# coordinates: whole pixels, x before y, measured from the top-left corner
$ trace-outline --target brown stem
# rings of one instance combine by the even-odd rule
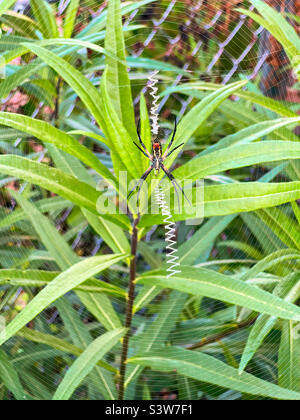
[[[62,78],[60,77],[59,76],[58,81],[56,87],[56,95],[57,93],[55,100],[55,108],[52,116],[55,126],[57,126],[57,123],[59,115],[59,106],[60,94]]]
[[[237,324],[234,328],[230,329],[229,330],[219,334],[214,335],[208,339],[204,338],[200,341],[194,344],[185,347],[188,348],[186,349],[193,350],[198,349],[209,344],[215,343],[215,342],[219,341],[229,335],[230,335],[236,331],[251,325],[256,321],[257,317],[256,318],[245,321],[243,323]]]
[[[128,355],[129,342],[131,334],[131,329],[133,314],[133,307],[135,290],[136,268],[136,262],[138,239],[138,230],[137,226],[141,217],[139,216],[134,220],[131,241],[131,252],[132,256],[130,264],[130,280],[127,301],[125,321],[125,326],[128,330],[123,340],[121,358],[120,368],[119,387],[119,392],[118,399],[123,400],[124,398],[126,366],[127,355]]]

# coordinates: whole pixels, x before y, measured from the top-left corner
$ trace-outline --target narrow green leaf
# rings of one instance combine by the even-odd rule
[[[20,178],[49,190],[82,207],[86,208],[97,215],[96,202],[100,195],[96,190],[85,183],[78,180],[74,177],[66,174],[62,171],[54,168],[48,167],[47,165],[38,163],[25,158],[13,155],[0,155],[0,172]]]
[[[68,400],[76,389],[84,379],[91,371],[99,360],[115,345],[116,345],[126,332],[126,329],[123,328],[108,332],[94,340],[74,363],[68,371],[55,393],[52,400]]]
[[[122,64],[106,56],[107,80],[107,87],[113,107],[119,119],[123,124],[126,130],[132,138],[136,138],[135,122],[130,82],[126,64]],[[118,57],[121,61],[126,62],[125,53],[125,45],[122,27],[121,6],[120,0],[110,0],[108,4],[105,45],[105,49]]]
[[[204,207],[203,213],[205,217],[221,216],[226,215],[252,211],[275,206],[289,202],[300,198],[300,182],[274,183],[248,182],[243,183],[238,183],[208,186],[204,188],[204,203],[201,195],[192,206],[185,204],[180,214],[176,214],[177,205],[175,201],[175,211],[173,215],[175,220],[183,220],[194,219],[198,214],[197,210],[200,206]],[[139,226],[142,227],[152,226],[156,224],[163,224],[163,217],[159,215],[153,215],[147,214],[142,217]]]
[[[240,144],[226,148],[225,156],[223,149],[216,151],[192,160],[174,171],[174,176],[179,179],[186,179],[197,180],[209,175],[214,175],[227,170],[269,162],[300,158],[300,146],[298,142],[275,141],[265,141],[260,143],[248,144]]]
[[[186,143],[191,137],[194,133],[207,119],[217,108],[224,100],[247,84],[247,81],[240,81],[228,85],[219,89],[215,92],[213,92],[205,97],[200,103],[195,106],[183,117],[178,126],[177,133],[174,140],[174,146],[177,146],[181,143]],[[174,161],[179,152],[179,150],[173,154],[171,158],[168,159],[168,165],[171,165]]]
[[[6,328],[6,335],[4,339],[0,340],[0,345],[1,345],[27,324],[31,320],[35,318],[38,314],[60,297],[66,294],[66,293],[96,274],[104,270],[114,264],[124,259],[125,255],[106,255],[108,256],[91,257],[74,265],[70,268],[61,274],[48,285],[22,310]]]
[[[71,0],[68,6],[65,19],[64,22],[64,34],[65,38],[71,38],[73,32],[77,14],[79,8],[80,0]]]
[[[300,400],[300,393],[283,388],[258,378],[245,372],[240,375],[236,369],[207,354],[196,352],[175,347],[163,348],[155,352],[150,352],[133,357],[128,360],[129,363],[138,363],[156,370],[167,372],[175,370],[180,374],[199,381],[214,384],[226,388],[232,389],[252,395],[258,395],[282,400]]]
[[[27,399],[25,394],[17,372],[15,368],[4,351],[0,349],[0,381],[3,382],[7,389],[12,392],[16,400],[25,400]]]
[[[217,143],[207,148],[201,155],[204,155],[211,152],[235,145],[236,144],[249,143],[253,141],[263,137],[277,130],[278,129],[287,125],[296,123],[300,121],[300,118],[281,118],[279,119],[266,121],[251,125],[250,127],[247,127],[232,135],[227,136],[223,138]]]
[[[69,354],[79,357],[83,353],[83,349],[72,344],[53,335],[48,334],[44,333],[24,327],[16,333],[17,336],[33,342],[35,343],[44,344],[50,347],[63,352]],[[108,363],[102,361],[98,361],[98,366],[104,368],[108,371],[113,373],[117,373],[117,370],[109,365]]]
[[[16,1],[17,0],[3,0],[5,1],[1,2],[0,7],[0,16],[10,8]]]
[[[13,286],[34,287],[38,287],[38,288],[46,286],[60,274],[60,272],[45,271],[39,270],[29,270],[7,269],[0,269],[0,284],[7,284]],[[126,292],[122,289],[116,286],[103,281],[98,279],[90,279],[85,282],[81,284],[74,289],[79,291],[93,293],[105,293],[109,295],[122,297],[126,297]]]
[[[184,265],[188,265],[193,264],[198,257],[212,244],[219,234],[223,232],[234,219],[237,216],[233,215],[223,217],[214,217],[209,220],[202,226],[197,231],[191,238],[180,246],[178,251],[180,258],[180,262]]]
[[[32,43],[27,43],[25,46],[51,67],[65,80],[81,99],[91,113],[95,118],[98,124],[102,127],[103,117],[99,105],[101,102],[101,97],[98,91],[88,79],[82,75],[80,71],[76,69],[65,60],[51,51]]]
[[[55,17],[55,13],[53,7],[44,0],[30,0],[31,9],[39,25],[40,30],[46,38],[54,38],[59,36],[59,33]]]
[[[72,306],[66,298],[61,298],[56,304],[57,308],[65,326],[74,344],[84,349],[86,349],[93,342],[93,338],[79,314]],[[95,367],[90,374],[88,380],[88,385],[89,391],[96,388],[98,389],[105,399],[110,400],[117,399],[117,390],[113,375],[99,366],[95,366]],[[99,362],[103,363],[107,366],[107,362]]]
[[[0,112],[0,124],[11,127],[32,135],[45,142],[53,144],[60,149],[76,157],[96,171],[106,179],[112,182],[113,186],[117,186],[115,179],[111,173],[88,148],[82,145],[71,136],[60,130],[54,127],[50,124],[44,121],[21,115],[12,113]]]
[[[183,308],[188,295],[174,291],[173,291],[161,306],[157,317],[155,320],[146,330],[141,336],[137,337],[138,345],[138,352],[144,352],[149,351],[162,345],[167,339],[170,333],[174,327]],[[126,387],[138,377],[143,370],[143,367],[139,366],[129,366],[126,375],[125,387]]]
[[[178,290],[185,293],[188,291],[191,295],[205,296],[234,304],[251,309],[257,312],[273,315],[283,319],[300,320],[300,308],[281,299],[265,291],[236,279],[213,271],[202,268],[182,267],[182,272],[173,276],[169,279],[165,277],[165,272],[157,270],[139,276],[137,280],[140,284],[155,285],[162,288],[169,288]]]
[[[291,389],[295,391],[300,392],[300,341],[299,326],[291,321],[284,321],[282,324],[282,329],[279,353],[278,364],[278,382],[280,386]]]

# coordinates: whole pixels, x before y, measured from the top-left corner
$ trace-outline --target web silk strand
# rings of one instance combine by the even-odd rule
[[[160,184],[155,191],[156,202],[159,207],[164,218],[165,232],[165,241],[168,245],[166,247],[167,253],[166,257],[168,278],[180,273],[179,266],[180,268],[179,258],[177,255],[176,224],[172,220],[172,215],[169,207],[166,201],[164,192]],[[150,118],[152,122],[152,132],[153,136],[157,137],[159,132],[159,117],[158,113],[159,105],[159,96],[157,95],[158,89],[156,86],[158,80],[157,76],[160,71],[153,71],[149,77],[148,86],[150,89],[150,94],[153,99],[150,114],[151,114]]]

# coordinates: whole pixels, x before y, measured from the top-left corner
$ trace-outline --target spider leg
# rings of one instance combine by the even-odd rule
[[[141,145],[146,153],[146,156],[151,160],[152,160],[152,156],[151,155],[147,149],[141,138],[140,131],[140,120],[139,118],[137,129],[137,134]]]
[[[168,157],[176,150],[185,144],[183,143],[181,143],[181,144],[173,149],[163,158],[164,160]]]
[[[130,197],[137,188],[138,188],[137,201],[137,206],[139,209],[139,199],[142,186],[144,182],[153,169],[153,166],[150,166],[147,170],[141,177],[140,179],[134,187],[130,192],[128,195],[128,200]]]
[[[182,188],[178,183],[175,178],[166,168],[162,163],[161,167],[165,173],[172,183],[173,185],[177,196],[179,207],[180,209],[180,202],[178,193],[178,189],[182,192],[187,201],[188,201],[189,205],[191,205],[191,203],[190,201],[184,192]]]
[[[150,156],[149,158],[148,154],[145,153],[142,148],[138,146],[136,142],[133,142],[138,149],[148,158],[150,159]]]
[[[177,120],[175,115],[175,127],[173,133],[172,138],[163,156],[163,160],[164,159],[166,158],[169,151],[172,145],[176,134],[177,128]]]

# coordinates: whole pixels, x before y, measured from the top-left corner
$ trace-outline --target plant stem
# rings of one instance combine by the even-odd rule
[[[141,217],[139,216],[133,221],[133,228],[131,240],[131,254],[132,256],[130,264],[130,278],[128,294],[127,301],[125,321],[125,326],[128,330],[125,336],[124,336],[122,348],[120,368],[119,391],[118,400],[124,400],[126,365],[127,356],[128,354],[129,342],[131,334],[131,329],[133,314],[133,307],[135,290],[136,268],[137,247],[138,243],[138,230],[137,226]]]
[[[61,86],[62,78],[60,77],[59,76],[56,87],[56,91],[55,108],[53,114],[53,120],[56,127],[57,127],[58,120],[59,116],[59,105]]]
[[[236,325],[236,326],[229,330],[219,334],[214,335],[211,337],[202,339],[202,340],[194,344],[185,347],[189,350],[193,350],[198,349],[205,346],[209,344],[212,344],[216,342],[221,340],[229,335],[230,335],[241,329],[252,325],[256,321],[257,317],[247,320],[242,323]]]

